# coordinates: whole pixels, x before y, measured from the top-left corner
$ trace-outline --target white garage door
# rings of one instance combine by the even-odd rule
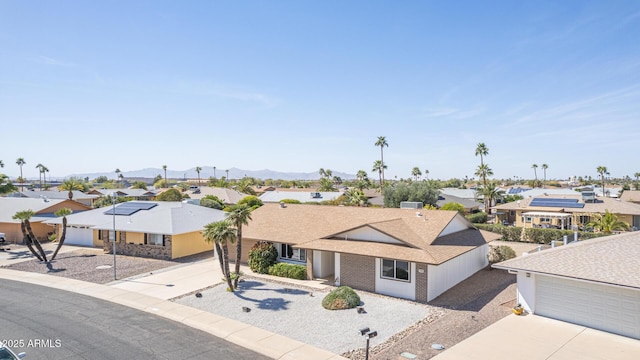
[[[65,239],[65,244],[72,245],[89,246],[93,247],[93,229],[77,228],[67,227]]]
[[[640,339],[640,290],[609,286],[538,275],[536,279],[536,297],[535,314],[541,315],[609,332]]]

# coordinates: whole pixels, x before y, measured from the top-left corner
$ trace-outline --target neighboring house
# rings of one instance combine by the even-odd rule
[[[482,199],[482,195],[477,193],[475,189],[469,189],[449,188],[440,188],[440,194],[445,195],[449,195],[464,199],[471,200]]]
[[[528,312],[633,338],[640,339],[640,231],[588,240],[510,260],[492,266],[517,274],[517,300]]]
[[[633,203],[640,204],[640,190],[625,190],[620,198],[623,201],[631,202]]]
[[[335,200],[343,194],[343,192],[327,192],[309,191],[308,189],[305,191],[282,191],[284,190],[270,191],[266,192],[259,197],[264,203],[277,203],[286,199],[298,200],[302,203],[311,202],[318,202]]]
[[[522,227],[553,227],[565,229],[571,229],[572,224],[582,228],[593,219],[594,214],[604,214],[606,210],[617,215],[618,219],[625,222],[634,227],[640,228],[640,205],[611,198],[594,197],[592,192],[569,196],[543,196],[524,199],[495,206],[491,210],[497,217],[499,221]]]
[[[88,192],[88,194],[94,194],[100,196],[110,196],[115,193],[115,197],[130,197],[136,200],[141,200],[150,201],[155,200],[156,196],[161,193],[161,190],[153,189],[149,190],[141,189],[135,189],[127,188],[125,189],[93,189]]]
[[[468,214],[474,213],[480,211],[479,208],[481,204],[474,200],[459,198],[453,195],[439,194],[436,204],[437,207],[440,208],[446,204],[453,202],[458,203],[464,206],[465,213]]]
[[[42,223],[44,221],[55,217],[54,213],[61,208],[68,208],[75,212],[81,212],[91,209],[90,207],[75,201],[59,199],[40,199],[20,197],[0,197],[0,232],[5,233],[7,241],[13,243],[23,243],[23,234],[21,228],[20,221],[11,218],[18,212],[29,210],[34,211],[34,216],[30,219],[31,227],[35,236],[40,240],[44,241],[48,239],[48,235],[52,232],[52,228]]]
[[[272,191],[276,190],[276,188],[272,186],[254,185],[255,186],[251,186],[251,187],[256,194],[258,196],[268,191]]]
[[[232,205],[237,204],[239,200],[249,195],[238,191],[234,189],[227,188],[213,187],[197,187],[196,190],[191,190],[187,192],[187,193],[191,199],[198,200],[199,205],[199,200],[209,195],[213,195],[217,197],[224,202],[225,205]]]
[[[19,197],[39,199],[41,198],[44,199],[69,199],[69,191],[56,191],[46,190],[42,191],[34,190],[28,190],[26,191],[21,191],[14,193],[8,196],[15,197]],[[72,200],[80,203],[90,207],[93,203],[99,197],[98,195],[86,194],[82,192],[77,190],[72,190]]]
[[[97,247],[101,247],[108,251],[112,250],[114,235],[114,219],[115,221],[117,254],[165,259],[172,259],[199,253],[213,249],[213,245],[205,242],[201,232],[206,224],[222,220],[227,216],[223,211],[177,202],[131,201],[115,205],[116,214],[113,216],[113,207],[109,206],[67,216],[67,232],[65,244],[70,244]],[[45,222],[56,227],[59,234],[62,220],[57,218]]]
[[[247,252],[253,244],[261,240],[272,242],[277,248],[280,261],[306,265],[308,278],[323,278],[359,289],[424,302],[430,301],[451,287],[487,266],[488,241],[498,239],[499,235],[479,230],[457,212],[388,208],[374,208],[293,204],[266,204],[252,212],[252,220],[243,229],[243,258],[246,262]]]
[[[569,188],[552,188],[548,189],[540,188],[536,188],[530,189],[516,193],[524,198],[546,196],[556,197],[565,196],[573,196],[580,195],[579,191]]]
[[[382,194],[380,193],[380,189],[370,188],[372,189],[364,189],[363,192],[366,197],[367,197],[369,205],[372,206],[376,206],[383,207],[384,205],[384,198]]]

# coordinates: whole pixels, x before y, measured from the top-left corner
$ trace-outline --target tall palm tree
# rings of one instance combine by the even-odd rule
[[[22,170],[24,165],[26,164],[26,161],[21,157],[16,160],[16,164],[20,167],[20,177],[21,183],[24,183],[23,172]],[[21,185],[21,190],[23,190],[23,185]]]
[[[364,181],[367,177],[367,172],[363,170],[358,170],[356,174],[356,178],[361,181]]]
[[[378,136],[377,140],[374,145],[380,147],[381,155],[381,159],[380,159],[382,166],[380,167],[381,171],[381,184],[384,184],[384,169],[388,168],[384,165],[383,151],[384,147],[388,147],[388,143],[385,136]]]
[[[481,160],[481,166],[485,166],[484,165],[483,157],[488,155],[489,154],[489,150],[485,143],[478,143],[476,148],[475,151],[475,156],[480,156]],[[487,187],[486,186],[486,177],[483,177],[483,186]]]
[[[226,180],[229,181],[229,169],[225,170],[226,172]]]
[[[46,166],[42,165],[41,170],[43,174],[44,186],[45,190],[47,187],[47,175],[46,175],[49,171],[49,170]]]
[[[76,190],[84,190],[84,185],[79,181],[75,178],[70,178],[68,179],[63,181],[63,182],[58,188],[59,190],[64,191],[68,191],[68,194],[69,200],[73,200],[73,191]]]
[[[595,219],[589,222],[587,225],[588,226],[603,232],[609,234],[614,231],[628,230],[630,227],[628,223],[619,220],[615,214],[611,213],[607,210],[605,210],[605,214],[594,214]]]
[[[196,173],[197,171],[198,180],[198,184],[200,187],[200,173],[202,169],[201,167],[197,166],[195,169]]]
[[[416,166],[417,167],[413,167],[411,174],[415,179],[417,181],[422,174],[421,170]]]
[[[213,166],[213,176],[215,180],[216,178],[216,166]]]
[[[428,180],[429,170],[427,169],[425,169],[424,172],[426,180]]]
[[[121,171],[119,168],[118,168],[116,168],[115,172],[116,176],[116,180],[117,182],[120,177]]]
[[[4,164],[2,160],[0,160],[0,168],[4,168]]]
[[[377,172],[378,172],[379,176],[380,186],[380,191],[382,194],[383,182],[383,176],[384,168],[386,168],[386,167],[381,160],[375,160],[373,166],[372,171]]]
[[[25,211],[20,211],[14,214],[12,218],[15,220],[21,220],[21,227],[26,245],[32,253],[37,258],[41,261],[47,262],[46,254],[39,241],[35,235],[34,235],[31,227],[30,220],[35,214],[32,210],[23,210]],[[37,252],[33,247],[32,245],[35,245]]]
[[[53,261],[57,255],[65,240],[66,236],[67,220],[66,216],[70,215],[73,211],[71,209],[65,208],[61,208],[54,213],[56,217],[62,217],[62,232],[60,237],[58,240],[58,244],[50,260],[51,261]]]
[[[214,243],[220,262],[221,270],[227,282],[228,288],[229,291],[233,292],[234,288],[232,283],[229,265],[228,243],[234,243],[236,240],[237,233],[231,222],[226,220],[216,222],[205,225],[202,235],[207,243]]]
[[[598,166],[597,169],[598,174],[601,176],[602,184],[602,193],[604,198],[606,196],[605,185],[605,174],[609,173],[607,167],[603,166]]]
[[[543,183],[543,188],[545,187],[546,181],[546,170],[548,169],[548,165],[545,163],[543,163],[541,167],[542,167],[544,175],[543,180],[544,178]]]
[[[162,169],[164,170],[165,186],[166,187],[168,187],[167,176],[167,165],[162,165]]]
[[[493,172],[491,168],[489,168],[488,164],[482,164],[480,165],[479,165],[475,173],[475,175],[481,178],[485,179],[485,181],[481,188],[485,190],[490,188],[490,185],[486,183],[486,177],[491,176],[493,176]],[[490,199],[486,198],[484,198],[485,213],[489,211],[490,203]]]
[[[236,248],[235,271],[235,275],[233,281],[233,285],[236,289],[240,275],[240,264],[242,252],[242,229],[243,225],[248,225],[249,220],[251,220],[251,214],[252,208],[245,204],[235,206],[229,214],[227,218],[236,228]]]
[[[42,190],[42,176],[43,172],[42,168],[44,165],[43,166],[40,162],[35,168],[38,169],[39,175],[39,182],[40,186],[39,189]]]
[[[634,175],[635,179],[636,177],[636,182],[639,181],[640,176],[640,172],[636,172]],[[1,164],[1,160],[0,162]]]
[[[537,171],[538,165],[534,163],[532,166],[533,171],[534,169],[534,175],[536,185],[537,183]]]

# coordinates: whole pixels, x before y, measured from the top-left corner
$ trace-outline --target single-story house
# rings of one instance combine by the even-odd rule
[[[67,231],[65,244],[70,244],[104,248],[107,251],[112,251],[113,239],[117,239],[116,248],[118,254],[166,259],[173,259],[195,254],[213,249],[213,245],[206,243],[201,233],[206,224],[222,220],[226,217],[226,213],[222,211],[179,202],[131,201],[115,205],[115,216],[113,207],[109,206],[67,216]],[[50,225],[55,226],[57,233],[61,233],[62,218],[55,218],[45,222]],[[114,226],[116,233],[114,237]]]
[[[582,194],[559,196],[544,195],[537,197],[533,197],[494,206],[492,210],[499,221],[522,227],[554,227],[566,229],[571,229],[572,224],[582,228],[593,219],[594,214],[604,214],[606,210],[617,215],[618,219],[640,229],[640,205],[613,198],[604,197],[594,197],[592,192]]]
[[[623,201],[631,202],[633,203],[640,204],[640,190],[625,190],[622,194],[620,198]]]
[[[454,202],[461,204],[464,208],[465,213],[468,214],[474,213],[480,211],[480,203],[474,200],[466,199],[442,193],[438,195],[438,199],[436,203],[436,207],[440,208],[446,204]]]
[[[496,268],[504,269],[517,274],[517,300],[524,308],[531,313],[633,338],[640,339],[640,232],[629,232],[580,242],[513,259],[492,266]]]
[[[21,191],[8,195],[11,197],[19,197],[39,199],[69,199],[69,191],[43,190],[28,190],[26,191]],[[78,202],[87,206],[92,206],[93,202],[100,196],[90,194],[86,194],[81,191],[73,190],[72,193],[72,200]]]
[[[75,212],[82,212],[92,208],[88,206],[68,199],[29,198],[23,197],[0,197],[0,232],[6,233],[6,241],[13,243],[23,243],[23,236],[20,221],[11,218],[18,212],[29,210],[33,211],[34,215],[30,220],[32,230],[34,234],[39,240],[44,241],[48,239],[48,235],[52,232],[52,228],[42,223],[55,217],[54,213],[60,209],[67,208]]]
[[[243,259],[246,259],[249,248],[258,241],[269,241],[277,247],[280,261],[306,265],[308,278],[322,278],[355,288],[422,302],[429,302],[451,287],[487,266],[488,242],[497,239],[499,235],[479,230],[456,211],[452,211],[332,206],[317,206],[305,204],[266,204],[252,212],[252,220],[243,229]]]
[[[258,197],[265,203],[278,203],[283,200],[288,199],[300,201],[301,203],[331,201],[336,199],[343,195],[343,192],[339,191],[335,192],[305,191],[289,191],[278,190],[274,191],[267,191]]]
[[[156,196],[161,193],[161,190],[155,189],[145,190],[147,189],[138,189],[126,188],[124,189],[93,189],[88,192],[88,194],[92,194],[100,196],[110,196],[114,193],[116,197],[130,197],[136,200],[155,200]]]
[[[203,186],[205,187],[198,187],[196,191],[188,191],[187,193],[191,199],[199,200],[209,195],[213,195],[217,197],[224,202],[225,205],[233,205],[238,203],[238,201],[249,195],[238,191],[234,189],[227,188],[213,187]]]

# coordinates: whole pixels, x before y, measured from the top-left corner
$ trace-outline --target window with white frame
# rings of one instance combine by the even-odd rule
[[[299,261],[303,262],[306,261],[306,253],[305,249],[294,249],[291,245],[287,244],[280,244],[280,258],[283,259],[295,261]]]
[[[113,230],[109,230],[108,235],[108,240],[110,241],[114,241],[115,237],[115,232]]]
[[[386,259],[382,259],[381,274],[381,278],[405,281],[410,281],[410,275],[409,262],[405,261]]]
[[[145,244],[153,245],[164,246],[164,236],[161,234],[146,234],[145,238],[146,238]]]

